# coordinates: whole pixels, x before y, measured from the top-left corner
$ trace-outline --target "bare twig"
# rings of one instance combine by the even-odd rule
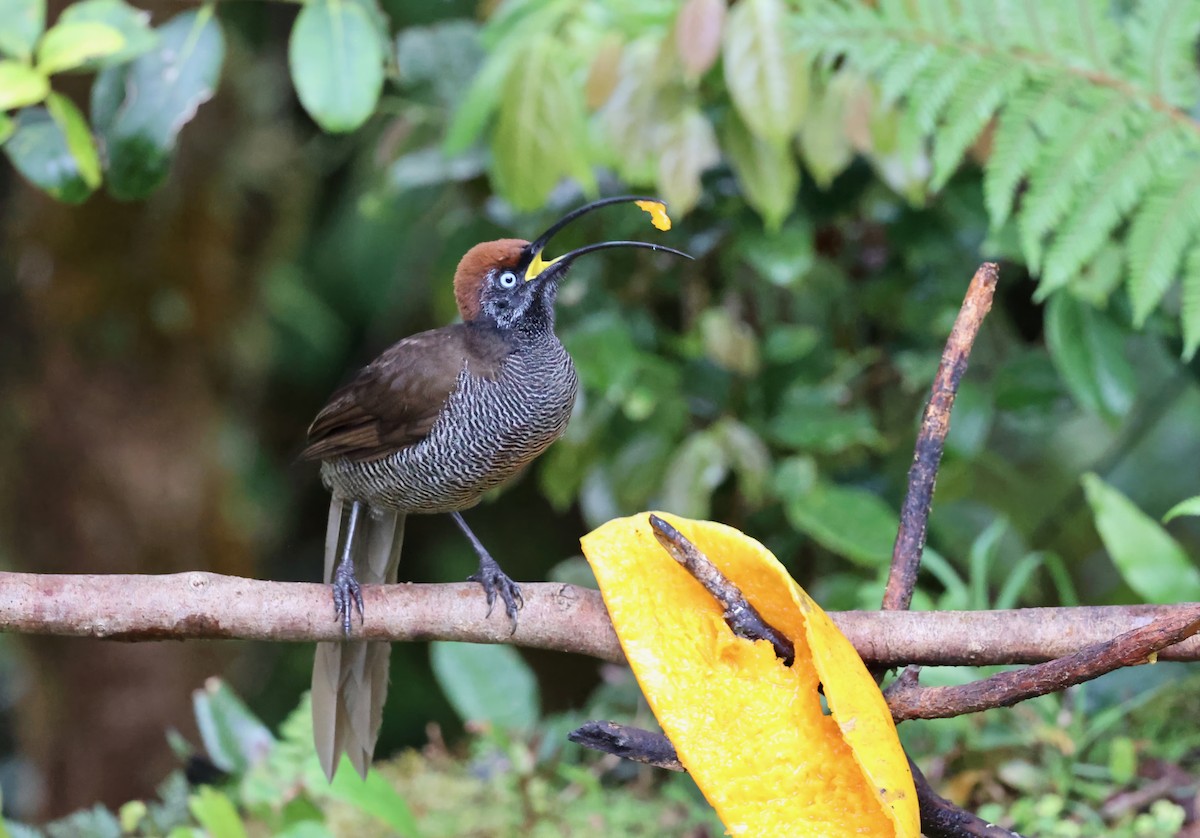
[[[649,518],[655,537],[668,553],[695,577],[724,609],[724,619],[737,636],[753,640],[766,640],[772,644],[777,657],[790,667],[794,659],[794,645],[785,635],[766,622],[735,585],[731,583],[701,551],[664,519],[652,514]]]
[[[1143,664],[1156,652],[1200,631],[1200,604],[1191,604],[1146,626],[1129,631],[1109,641],[1091,646],[1071,655],[1018,670],[1004,672],[966,685],[946,687],[919,687],[916,669],[907,669],[885,694],[895,720],[945,718],[1013,704],[1093,679],[1119,668]]]
[[[104,638],[132,641],[206,639],[231,639],[298,642],[341,639],[340,626],[335,620],[328,585],[271,582],[200,572],[165,575],[50,575],[0,572],[0,632]],[[868,665],[889,668],[906,665],[975,665],[1032,663],[1065,656],[1193,606],[1130,605],[972,612],[831,612],[831,616]],[[624,658],[598,591],[556,583],[522,583],[526,603],[514,635],[508,619],[500,612],[485,620],[486,605],[477,583],[363,586],[368,616],[356,636],[392,641],[451,640],[480,643],[503,643],[575,653],[621,664]],[[1162,650],[1159,660],[1200,661],[1199,635]]]
[[[883,610],[906,610],[910,606],[917,579],[937,472],[950,424],[950,414],[961,378],[965,372],[972,346],[983,319],[990,309],[998,276],[998,265],[984,262],[975,273],[944,350],[923,417],[908,478],[908,488],[901,510],[900,522],[882,606]]]
[[[589,748],[641,763],[681,772],[687,771],[679,760],[674,746],[665,735],[607,721],[594,721],[587,723],[569,735],[570,740]],[[910,760],[918,797],[922,832],[932,838],[960,838],[964,836],[981,836],[985,838],[1021,838],[1016,834],[988,824],[977,816],[958,807],[936,794],[916,765]]]
[[[678,758],[675,748],[665,735],[609,721],[590,721],[568,734],[570,741],[591,749],[615,755],[633,761],[677,772],[685,771]]]

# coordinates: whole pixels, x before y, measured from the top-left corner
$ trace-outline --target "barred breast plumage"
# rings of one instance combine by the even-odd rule
[[[406,513],[437,513],[466,509],[476,504],[484,493],[510,479],[564,433],[575,401],[578,379],[571,359],[553,332],[544,332],[528,345],[505,358],[494,377],[473,375],[464,364],[455,387],[425,440],[376,460],[358,461],[343,457],[323,462],[322,477],[333,493]]]

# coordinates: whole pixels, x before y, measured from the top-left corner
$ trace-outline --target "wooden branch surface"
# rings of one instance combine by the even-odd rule
[[[138,641],[201,639],[231,639],[304,642],[341,639],[328,586],[311,583],[270,582],[201,572],[161,575],[49,575],[0,572],[0,631]],[[1181,606],[1108,606],[969,612],[831,612],[831,616],[870,666],[1038,663],[1074,653],[1188,608]],[[367,618],[355,635],[370,639],[401,641],[438,640],[510,644],[581,654],[617,663],[624,659],[598,591],[557,583],[523,583],[526,604],[515,631],[501,610],[485,620],[486,605],[479,586],[473,583],[363,586]],[[1159,653],[1160,660],[1200,660],[1200,637],[1192,637]]]
[[[899,526],[882,604],[883,610],[907,610],[911,604],[926,538],[927,525],[939,466],[950,426],[951,413],[959,384],[966,370],[971,350],[984,318],[990,310],[999,274],[996,263],[984,263],[976,271],[946,343],[924,412],[907,481],[908,486],[901,510]]]

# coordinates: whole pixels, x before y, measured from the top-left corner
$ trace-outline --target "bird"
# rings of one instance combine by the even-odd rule
[[[550,239],[571,221],[609,204],[633,202],[650,213],[656,228],[670,228],[663,202],[640,196],[618,196],[593,201],[565,215],[535,240],[503,239],[474,245],[461,259],[454,274],[454,293],[461,322],[412,335],[392,345],[332,395],[310,425],[301,458],[320,462],[321,478],[331,494],[324,553],[324,581],[332,586],[334,610],[346,640],[317,643],[311,693],[314,739],[321,766],[331,783],[343,752],[365,781],[379,733],[388,681],[389,643],[352,639],[354,612],[364,621],[361,584],[395,584],[407,515],[449,513],[479,558],[478,571],[469,578],[483,586],[489,617],[498,595],[514,627],[522,600],[519,585],[506,575],[463,519],[462,512],[478,503],[483,494],[514,476],[563,434],[573,409],[579,382],[571,358],[555,334],[555,302],[559,284],[576,258],[606,248],[644,248],[692,258],[682,251],[649,242],[609,241],[583,246],[551,260],[542,255]]]

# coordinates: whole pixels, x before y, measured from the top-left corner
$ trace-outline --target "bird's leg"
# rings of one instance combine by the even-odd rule
[[[469,581],[477,581],[482,585],[486,593],[488,608],[487,616],[491,614],[497,592],[505,603],[506,613],[516,626],[517,612],[524,605],[519,585],[506,575],[468,526],[458,511],[450,513],[456,523],[466,536],[479,557],[479,570],[468,578]]]
[[[352,614],[356,607],[362,623],[364,610],[361,588],[354,574],[354,566],[352,556],[352,549],[356,534],[359,516],[363,505],[361,501],[352,501],[350,507],[342,556],[334,574],[333,585],[333,595],[336,617],[342,621],[344,633],[350,636],[352,625]]]

